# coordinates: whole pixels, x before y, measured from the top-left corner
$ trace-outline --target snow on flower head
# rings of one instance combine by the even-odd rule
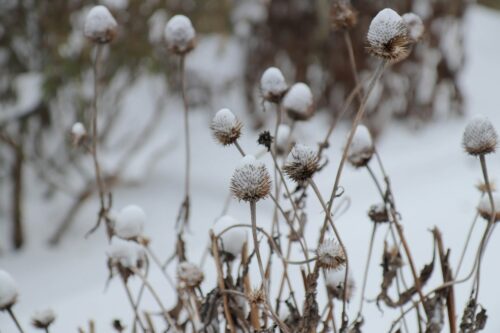
[[[306,120],[310,118],[314,113],[313,96],[309,86],[304,83],[300,82],[294,84],[289,90],[286,94],[283,100],[283,105],[288,114],[291,119],[296,120]]]
[[[195,30],[189,18],[183,15],[175,15],[168,21],[165,27],[164,34],[169,48],[174,52],[180,55],[185,54],[193,49],[195,45]]]
[[[342,248],[339,243],[332,239],[324,241],[318,248],[317,251],[318,261],[320,266],[324,268],[337,270],[344,266],[346,262],[345,254]]]
[[[277,148],[277,153],[279,154],[283,154],[287,152],[289,148],[289,144],[292,140],[290,137],[291,130],[289,126],[285,124],[280,124],[278,127],[276,138],[275,137]]]
[[[107,43],[113,40],[116,34],[117,26],[117,22],[109,11],[105,6],[99,5],[92,8],[87,15],[84,26],[84,32],[85,36],[94,42],[102,44]]]
[[[270,102],[276,103],[280,102],[288,87],[285,79],[282,73],[278,68],[274,67],[269,67],[263,74],[260,81],[261,89],[264,99]]]
[[[368,48],[369,52],[376,56],[392,62],[397,62],[407,57],[409,53],[409,41],[407,28],[401,16],[392,9],[387,8],[382,10],[375,16],[371,22],[367,35]]]
[[[370,133],[367,127],[363,125],[358,125],[355,132],[349,149],[348,160],[353,166],[358,167],[366,166],[366,165],[371,159],[374,152],[374,148],[372,138]]]
[[[204,275],[200,268],[194,264],[184,261],[179,264],[177,268],[177,275],[180,282],[182,283],[183,287],[187,287],[192,288],[199,286],[204,279]]]
[[[250,155],[246,155],[240,162],[238,166],[235,170],[231,179],[230,189],[234,196],[240,200],[251,202],[255,202],[266,197],[270,192],[271,180],[267,169],[261,161],[256,160],[254,156]]]
[[[492,214],[492,209],[490,200],[488,195],[485,195],[482,197],[477,209],[479,213],[485,220],[489,221],[493,218],[495,222],[500,221],[500,198],[497,194],[493,194],[493,198],[495,213],[493,217]]]
[[[113,237],[109,246],[107,253],[109,259],[109,263],[111,267],[116,267],[120,273],[126,272],[143,267],[146,257],[145,251],[143,247],[134,241],[124,240],[120,238]]]
[[[114,233],[119,237],[125,239],[134,239],[142,235],[144,225],[147,219],[146,215],[142,208],[136,205],[128,205],[120,210],[120,211],[116,216],[114,226]]]
[[[18,295],[18,288],[16,283],[9,273],[3,270],[0,270],[0,311],[5,310],[9,308],[16,303]]]
[[[420,40],[424,34],[425,28],[422,20],[419,16],[415,14],[410,12],[403,15],[402,16],[403,21],[407,28],[408,32],[408,36],[413,43],[414,43]]]
[[[326,272],[325,279],[325,283],[330,294],[334,298],[339,300],[343,300],[344,289],[345,273],[345,268],[342,268],[338,270],[330,270]],[[347,278],[346,299],[348,302],[352,298],[355,288],[355,283],[352,277],[351,270],[349,270]]]
[[[214,234],[219,237],[220,250],[224,253],[228,255],[229,259],[231,260],[239,256],[242,250],[243,246],[247,239],[247,233],[245,229],[236,227],[225,231],[229,227],[239,224],[237,220],[232,217],[228,215],[226,215],[219,218],[216,222],[213,228]]]
[[[242,124],[230,110],[225,107],[217,112],[212,121],[211,126],[210,126],[214,136],[222,145],[229,145],[234,143],[240,137],[241,133]]]
[[[492,124],[486,117],[478,117],[471,120],[466,127],[463,134],[463,144],[464,148],[469,154],[474,156],[488,154],[493,152],[496,150],[498,134]]]
[[[79,122],[75,122],[77,123],[74,123],[71,129],[71,137],[73,145],[77,146],[78,145],[84,140],[87,134],[86,130],[83,124]]]
[[[384,223],[389,222],[389,218],[385,203],[378,203],[380,204],[375,204],[371,206],[368,212],[368,215],[372,222],[377,223]]]
[[[301,144],[296,144],[291,151],[288,156],[285,164],[283,168],[284,172],[292,179],[297,182],[302,182],[307,180],[311,178],[313,174],[317,171],[319,165],[319,161],[317,152],[312,148],[308,146]]]
[[[51,309],[46,309],[39,311],[35,312],[31,318],[32,325],[36,328],[42,329],[46,329],[54,322],[56,317],[54,311]]]

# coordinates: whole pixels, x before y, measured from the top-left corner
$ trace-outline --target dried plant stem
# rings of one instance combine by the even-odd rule
[[[175,284],[171,277],[167,274],[166,267],[164,268],[161,263],[159,259],[149,246],[145,246],[146,251],[150,256],[153,260],[153,261],[158,267],[167,281],[174,291],[177,291]]]
[[[125,289],[127,297],[134,312],[133,330],[135,333],[136,329],[136,325],[138,322],[143,332],[146,332],[146,328],[142,322],[138,313],[138,306],[134,301],[132,295],[125,279],[122,275],[121,280]]]
[[[368,249],[368,253],[364,272],[363,281],[360,299],[360,306],[359,308],[357,317],[359,318],[361,316],[363,309],[367,280],[372,254],[375,236],[377,228],[377,224],[373,222],[373,226],[371,235]]]
[[[15,324],[20,333],[24,333],[24,332],[12,309],[12,307],[9,307],[6,309],[9,314],[11,318]]]
[[[472,234],[479,219],[479,214],[476,210],[476,213],[470,227],[468,231],[466,240],[460,256],[455,275],[458,276],[464,260],[467,249],[469,245]]]
[[[244,151],[240,145],[237,139],[234,143],[235,146],[240,153],[243,157],[246,155]]]
[[[359,84],[359,79],[357,73],[357,69],[352,42],[349,32],[346,28],[343,34],[344,40],[346,44],[347,49],[352,73],[356,86]],[[362,95],[363,95],[361,91],[357,91],[357,96],[360,104],[361,102],[362,104]]]

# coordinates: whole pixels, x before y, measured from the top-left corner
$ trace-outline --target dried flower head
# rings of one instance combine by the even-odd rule
[[[136,242],[126,240],[116,237],[112,237],[107,253],[108,259],[108,265],[112,275],[115,270],[126,280],[133,274],[133,269],[141,269],[144,265],[146,261],[146,254],[144,248]]]
[[[260,85],[261,90],[263,98],[267,101],[274,103],[279,103],[283,97],[286,92],[288,88],[286,81],[282,73],[278,68],[274,67],[270,67],[263,73],[261,78]]]
[[[326,272],[325,278],[325,282],[328,291],[331,297],[339,300],[343,300],[344,291],[345,271],[344,267],[338,270],[331,270]],[[347,277],[346,300],[349,301],[352,299],[355,289],[355,283],[350,270]]]
[[[417,15],[413,13],[407,13],[403,15],[402,16],[403,21],[407,28],[408,32],[408,36],[411,42],[414,43],[420,41],[423,36],[425,29],[422,19]]]
[[[489,191],[490,190],[493,192],[497,191],[496,190],[496,186],[494,181],[490,180],[489,183],[489,189],[486,183],[482,181],[476,184],[476,188],[482,193],[487,194]]]
[[[193,49],[195,45],[195,37],[196,33],[189,18],[183,15],[175,15],[168,21],[165,27],[164,33],[167,44],[170,50],[179,55],[184,55]]]
[[[270,176],[267,169],[263,163],[256,160],[254,156],[250,155],[246,155],[241,161],[239,165],[235,170],[231,179],[230,189],[234,196],[240,200],[251,202],[256,202],[266,197],[270,192],[271,183]]]
[[[270,133],[269,131],[264,131],[260,133],[258,139],[258,144],[265,146],[268,152],[271,150],[271,146],[274,140],[274,138]]]
[[[373,19],[370,24],[367,36],[368,50],[371,54],[391,62],[397,62],[402,60],[408,56],[409,52],[409,46],[410,42],[406,26],[401,16],[392,9],[386,8],[379,12]]]
[[[283,100],[283,105],[289,117],[294,120],[301,121],[308,120],[314,113],[314,107],[313,96],[309,86],[304,83],[300,82],[294,84],[289,90],[286,94]]]
[[[389,218],[388,213],[386,207],[384,203],[379,203],[381,204],[376,204],[371,206],[368,213],[369,218],[375,223],[384,223],[389,222]]]
[[[215,235],[219,237],[219,248],[225,258],[229,260],[233,260],[241,254],[243,247],[246,242],[247,238],[247,233],[245,229],[236,227],[235,228],[227,229],[230,227],[240,223],[234,218],[228,215],[226,215],[219,218],[212,229]]]
[[[16,303],[18,295],[18,288],[16,283],[10,274],[3,270],[0,270],[0,311],[8,309]]]
[[[319,160],[318,155],[316,151],[310,147],[302,144],[296,144],[291,151],[288,156],[284,165],[283,170],[289,178],[297,182],[302,182],[307,180],[311,178],[313,174],[317,171],[319,164]]]
[[[494,221],[496,222],[500,221],[500,198],[497,194],[493,194],[494,208],[495,211],[494,216],[492,216],[492,209],[489,197],[488,195],[484,195],[481,199],[477,209],[479,213],[485,220],[490,221],[491,221],[492,217],[493,217]]]
[[[54,311],[51,309],[43,309],[45,310],[35,312],[31,319],[32,325],[36,328],[42,329],[46,329],[54,322],[56,317]]]
[[[488,154],[496,151],[498,135],[493,125],[487,118],[482,117],[478,117],[471,120],[465,128],[463,136],[463,146],[467,153],[474,156]]]
[[[217,112],[212,121],[211,125],[211,129],[216,140],[224,146],[232,144],[238,140],[241,134],[242,124],[230,110],[225,107]]]
[[[334,30],[351,29],[357,24],[357,16],[358,14],[351,4],[350,0],[334,0],[331,7],[330,15],[331,25]]]
[[[247,298],[250,305],[260,305],[265,303],[266,301],[265,291],[261,288],[257,288],[250,290],[247,294]]]
[[[374,148],[372,138],[370,133],[367,127],[363,125],[358,125],[355,132],[349,149],[348,160],[353,166],[358,168],[361,167],[366,166],[371,159],[374,152]]]
[[[79,122],[75,122],[77,123],[74,123],[71,129],[71,137],[72,143],[75,147],[76,146],[80,145],[86,138],[87,134],[86,130],[83,124]]]
[[[123,239],[137,239],[137,237],[141,236],[143,232],[144,225],[147,219],[146,215],[142,208],[136,205],[129,205],[121,209],[114,220],[114,233],[119,237]]]
[[[345,254],[342,248],[339,243],[332,239],[324,241],[317,249],[318,262],[321,267],[328,269],[332,269],[337,270],[344,266],[346,262]]]
[[[285,124],[280,124],[278,127],[277,134],[275,139],[276,141],[277,153],[278,155],[282,155],[288,152],[290,147],[290,141],[291,143],[292,139],[290,136],[291,130],[289,126]]]
[[[198,266],[189,262],[184,261],[179,264],[177,268],[177,276],[180,282],[182,287],[194,288],[199,286],[204,279],[204,275]]]
[[[117,23],[113,16],[105,6],[99,5],[92,8],[87,15],[85,20],[84,27],[84,35],[91,40],[96,43],[100,44],[104,44],[108,43],[112,41],[116,35],[117,29]]]

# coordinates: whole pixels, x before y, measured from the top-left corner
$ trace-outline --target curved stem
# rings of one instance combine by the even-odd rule
[[[24,332],[21,326],[14,313],[12,309],[12,307],[8,307],[7,310],[11,318],[15,324],[20,333],[24,333]]]
[[[125,289],[127,297],[131,305],[134,312],[133,330],[135,333],[136,327],[136,323],[140,323],[139,324],[143,332],[147,332],[146,331],[145,327],[140,318],[138,311],[137,305],[135,304],[130,291],[124,277],[122,276],[121,275],[121,280]]]

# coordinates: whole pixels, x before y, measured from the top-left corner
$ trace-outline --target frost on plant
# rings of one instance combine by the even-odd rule
[[[175,15],[166,24],[164,32],[165,38],[169,48],[174,52],[182,55],[190,51],[194,48],[195,44],[195,39],[196,33],[194,28],[189,18],[183,15]]]
[[[284,172],[292,179],[297,182],[302,182],[307,180],[311,178],[318,168],[319,162],[317,151],[308,146],[301,144],[296,144],[292,149],[287,158],[285,164],[283,168]]]
[[[302,121],[309,119],[314,113],[314,109],[313,96],[309,86],[304,83],[300,82],[294,84],[288,91],[285,96],[283,101],[283,105],[288,114],[291,119]]]
[[[248,155],[243,158],[238,166],[235,170],[231,179],[230,189],[234,196],[240,200],[251,202],[256,202],[268,196],[270,191],[271,183],[270,176],[264,164],[251,155]]]
[[[374,152],[374,148],[372,138],[370,133],[367,127],[363,125],[358,125],[354,134],[349,150],[348,156],[348,160],[353,166],[357,167],[361,167],[366,165],[370,160]]]
[[[487,118],[481,117],[477,117],[470,121],[466,127],[463,134],[463,140],[462,140],[464,148],[469,154],[474,156],[488,154],[493,152],[496,150],[498,135],[493,125]]]
[[[84,32],[85,36],[91,40],[96,43],[103,44],[108,43],[113,40],[116,34],[117,30],[117,22],[109,11],[105,6],[99,5],[92,8],[87,15],[85,21]]]
[[[119,237],[125,239],[134,239],[142,235],[143,229],[147,219],[146,215],[142,208],[136,205],[128,205],[120,210],[115,219],[114,228],[114,233]]]
[[[242,124],[230,110],[225,108],[218,111],[214,117],[211,124],[211,129],[215,138],[216,138],[218,142],[225,146],[235,143],[241,135]]]
[[[265,99],[270,102],[276,103],[280,102],[288,87],[284,77],[282,73],[278,68],[274,67],[269,67],[263,74],[260,81],[261,91],[264,98]]]

